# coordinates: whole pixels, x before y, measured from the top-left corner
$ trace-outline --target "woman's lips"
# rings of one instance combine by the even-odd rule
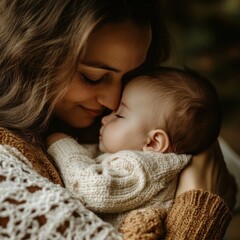
[[[81,106],[80,106],[87,114],[93,117],[96,117],[100,115],[103,111],[102,109],[92,109]]]

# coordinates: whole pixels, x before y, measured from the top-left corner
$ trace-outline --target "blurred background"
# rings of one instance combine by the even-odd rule
[[[165,2],[167,23],[174,43],[172,57],[169,62],[169,64],[181,67],[185,65],[194,69],[210,79],[216,88],[219,95],[223,116],[223,122],[221,135],[234,150],[240,155],[240,0],[166,0]]]
[[[230,165],[227,166],[235,176],[239,186],[240,182],[240,0],[164,0],[166,12],[164,12],[173,42],[172,56],[167,64],[179,67],[187,66],[193,68],[206,77],[213,83],[219,95],[223,118],[222,127],[220,135],[230,147],[230,156],[234,161],[230,169]],[[238,207],[229,226],[224,240],[240,240],[240,208]],[[240,198],[240,192],[238,195],[238,203]],[[228,150],[221,148],[226,152]]]

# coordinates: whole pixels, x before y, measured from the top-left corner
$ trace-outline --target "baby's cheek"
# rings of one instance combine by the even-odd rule
[[[114,138],[114,142],[115,152],[117,151],[129,149],[129,136],[127,133],[126,135],[124,131],[121,131],[116,134]]]
[[[111,153],[115,152],[116,147],[118,139],[117,135],[116,137],[116,132],[113,128],[109,127],[106,127],[103,132],[101,142],[104,147],[106,152]]]

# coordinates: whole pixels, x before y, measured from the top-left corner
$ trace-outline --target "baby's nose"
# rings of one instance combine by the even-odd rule
[[[103,117],[101,121],[103,125],[107,124],[108,121],[109,123],[109,121],[113,116],[113,114],[112,113],[108,115]]]

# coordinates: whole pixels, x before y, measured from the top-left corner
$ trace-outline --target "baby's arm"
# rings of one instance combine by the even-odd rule
[[[174,177],[180,171],[179,164],[183,167],[189,159],[185,156],[179,159],[174,155],[165,154],[161,162],[155,153],[147,152],[148,157],[143,157],[143,153],[138,151],[124,151],[114,154],[107,154],[102,156],[102,160],[97,163],[94,159],[90,158],[88,152],[72,138],[64,138],[54,143],[49,147],[48,151],[52,156],[56,162],[61,174],[67,189],[69,189],[74,196],[80,198],[87,207],[97,212],[122,212],[142,205],[147,202],[163,188],[167,183],[159,184],[160,178],[168,170]],[[169,162],[167,169],[163,167],[162,162]]]

